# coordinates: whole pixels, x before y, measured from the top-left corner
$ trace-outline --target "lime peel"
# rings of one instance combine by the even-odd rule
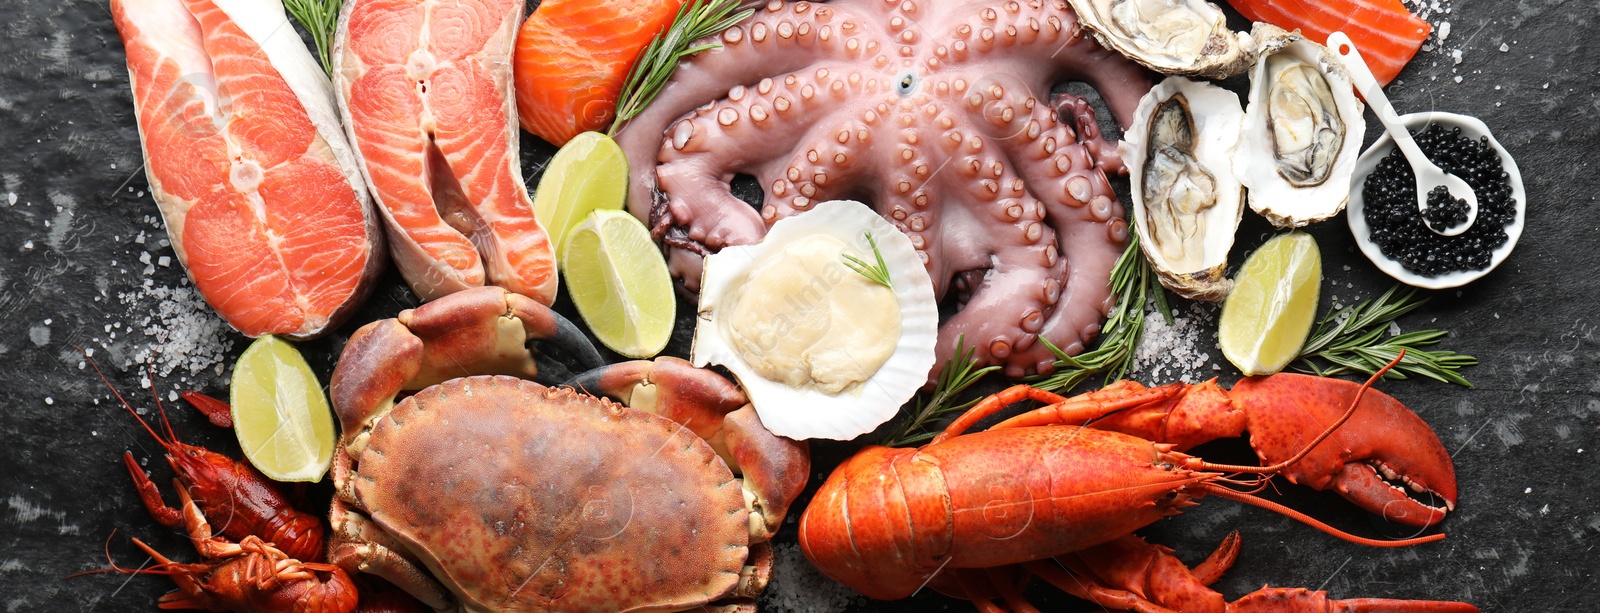
[[[247,460],[269,478],[280,481],[320,481],[330,467],[335,438],[332,410],[316,376],[294,345],[276,336],[268,335],[259,338],[244,351],[235,367],[230,388],[230,401],[235,433]]]
[[[594,210],[568,234],[562,258],[567,290],[584,321],[603,344],[620,354],[632,358],[650,358],[665,348],[675,324],[676,302],[665,260],[643,224],[626,211]]]
[[[1321,279],[1321,262],[1319,250],[1314,238],[1302,232],[1290,232],[1271,239],[1248,257],[1236,276],[1233,290],[1224,303],[1219,324],[1219,344],[1225,357],[1247,376],[1279,372],[1297,357],[1309,334],[1315,318]]]

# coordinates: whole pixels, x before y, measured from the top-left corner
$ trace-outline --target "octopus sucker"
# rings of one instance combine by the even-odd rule
[[[823,4],[773,2],[734,29],[736,42],[687,58],[653,104],[621,130],[618,141],[631,161],[629,207],[665,243],[670,269],[686,291],[696,292],[704,254],[759,241],[773,223],[833,198],[864,200],[908,236],[932,278],[936,295],[960,308],[941,325],[937,364],[943,364],[963,336],[982,363],[1003,365],[1010,376],[1047,371],[1054,358],[1039,337],[1058,347],[1081,350],[1100,328],[1109,296],[1109,272],[1127,242],[1126,221],[1105,174],[1125,172],[1114,142],[1102,140],[1091,106],[1072,96],[1050,98],[1053,85],[1073,79],[1094,86],[1121,127],[1127,127],[1152,78],[1146,70],[1085,36],[1064,0],[932,4],[913,0],[836,0]],[[766,192],[759,210],[733,196],[727,182],[738,174],[752,175]]]

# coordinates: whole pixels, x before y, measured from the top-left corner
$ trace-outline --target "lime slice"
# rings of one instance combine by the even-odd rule
[[[618,210],[624,206],[628,177],[627,161],[619,146],[609,136],[596,132],[583,132],[559,149],[543,173],[534,196],[534,208],[536,219],[549,235],[554,251],[558,256],[564,252],[565,241],[570,232],[594,210]]]
[[[232,375],[230,397],[235,431],[246,458],[266,476],[279,481],[319,481],[329,468],[335,440],[332,412],[316,376],[293,344],[268,334],[254,341],[241,356]]]
[[[625,211],[595,210],[568,235],[562,259],[567,289],[581,316],[601,342],[618,353],[631,358],[649,358],[664,349],[674,327],[675,299],[665,261],[643,224]]]
[[[1249,256],[1236,276],[1234,288],[1224,303],[1219,326],[1219,340],[1223,355],[1246,375],[1269,374],[1280,371],[1296,358],[1309,335],[1316,311],[1321,277],[1321,262],[1317,244],[1310,234],[1293,232],[1273,237]]]

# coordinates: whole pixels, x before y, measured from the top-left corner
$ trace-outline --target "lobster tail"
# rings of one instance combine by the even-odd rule
[[[910,505],[902,484],[926,481],[917,479],[898,480],[888,476],[910,463],[896,461],[911,455],[914,450],[870,446],[842,464],[834,475],[859,475],[863,478],[830,478],[817,492],[800,520],[799,543],[809,561],[831,578],[876,599],[891,600],[910,596],[937,572],[938,564],[918,565],[918,557],[931,559],[948,548],[949,525],[945,508],[923,509]],[[943,531],[934,527],[943,523]]]

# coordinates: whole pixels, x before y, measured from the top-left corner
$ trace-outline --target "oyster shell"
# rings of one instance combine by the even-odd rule
[[[1164,74],[1223,79],[1243,72],[1255,61],[1256,43],[1249,34],[1232,32],[1227,26],[1225,14],[1214,4],[1200,0],[1067,0],[1083,25],[1093,32],[1102,45],[1115,50],[1151,69]]]
[[[759,244],[726,248],[706,258],[691,360],[697,367],[717,363],[729,369],[739,380],[764,425],[775,434],[795,439],[820,438],[847,440],[871,431],[894,415],[927,380],[934,363],[939,318],[930,277],[907,236],[866,205],[852,201],[828,201],[811,210],[776,222]],[[865,235],[871,232],[890,278],[889,288],[874,283],[845,264],[847,255],[869,262],[877,261]]]
[[[1332,217],[1343,209],[1349,198],[1350,182],[1365,131],[1364,106],[1356,97],[1347,71],[1324,46],[1292,34],[1294,41],[1263,53],[1252,71],[1248,108],[1245,114],[1242,143],[1234,165],[1241,181],[1249,190],[1250,207],[1280,227],[1297,227]],[[1282,30],[1264,23],[1257,29],[1268,28],[1282,34]]]
[[[1156,86],[1142,99],[1119,150],[1129,169],[1136,230],[1142,249],[1165,287],[1189,299],[1216,301],[1225,297],[1233,284],[1225,276],[1228,254],[1243,212],[1244,192],[1231,166],[1244,116],[1237,95],[1214,85],[1171,76]]]

